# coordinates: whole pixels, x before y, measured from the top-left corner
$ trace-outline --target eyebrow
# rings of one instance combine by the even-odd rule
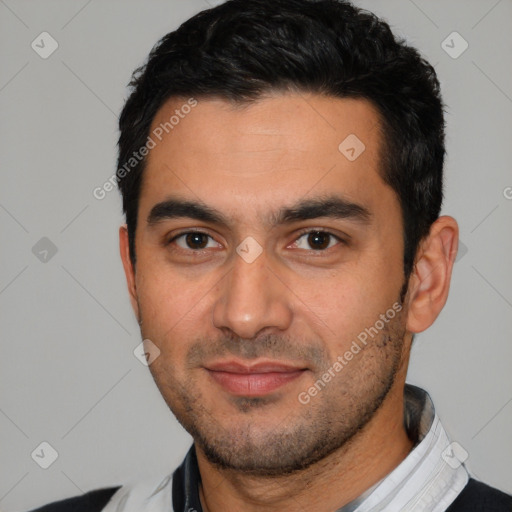
[[[295,222],[325,217],[336,219],[344,219],[368,225],[371,220],[372,215],[369,209],[362,205],[358,204],[336,195],[331,196],[304,200],[300,200],[293,205],[281,209],[276,213],[270,213],[267,224],[272,227]],[[203,203],[174,198],[170,198],[155,205],[148,215],[147,222],[150,227],[162,221],[180,218],[189,218],[210,223],[229,227],[231,223],[225,215]]]
[[[271,216],[271,224],[274,226],[281,224],[289,224],[298,221],[310,220],[323,217],[338,219],[345,219],[365,224],[370,222],[372,215],[369,209],[361,205],[348,200],[342,197],[333,195],[328,197],[305,200],[300,201],[294,205],[281,209],[277,214]]]
[[[185,200],[171,198],[155,205],[151,210],[148,216],[147,221],[148,225],[151,226],[161,221],[179,218],[190,218],[214,224],[225,225],[229,224],[228,220],[223,214],[204,204],[197,202],[193,202]]]

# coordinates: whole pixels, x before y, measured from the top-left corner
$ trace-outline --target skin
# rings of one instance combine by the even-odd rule
[[[420,333],[433,323],[446,302],[458,241],[458,225],[452,217],[440,216],[419,248],[402,308],[306,405],[297,396],[311,387],[366,328],[372,327],[398,301],[404,280],[401,208],[395,192],[379,177],[381,134],[378,113],[368,101],[289,93],[272,94],[242,107],[214,98],[198,99],[198,105],[151,150],[144,173],[136,235],[136,269],[130,261],[126,226],[120,227],[120,248],[131,300],[144,339],[150,339],[161,352],[149,367],[161,394],[177,418],[194,437],[202,481],[200,495],[204,511],[332,511],[351,501],[392,471],[407,456],[413,445],[403,428],[403,393],[413,333]],[[260,397],[232,395],[217,383],[206,368],[214,362],[231,359],[244,362],[281,361],[303,370],[299,377]],[[339,196],[368,210],[368,219],[320,217],[272,225],[271,215],[300,201],[329,197]],[[154,206],[172,197],[209,206],[226,217],[226,225],[187,217],[147,220]],[[337,148],[349,134],[355,134],[365,145],[364,153],[351,162]],[[262,251],[250,264],[235,250],[247,236],[256,240]],[[174,97],[161,108],[153,122],[153,129],[166,120],[186,101]],[[303,230],[331,232],[334,236],[315,239],[303,234]],[[193,229],[210,237],[175,237]]]

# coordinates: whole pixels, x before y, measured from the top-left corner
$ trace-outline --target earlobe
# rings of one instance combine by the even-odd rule
[[[119,243],[120,253],[123,265],[127,283],[131,304],[138,321],[139,319],[139,311],[137,298],[135,274],[135,269],[130,257],[129,242],[128,230],[126,225],[124,225],[119,228]]]
[[[407,328],[410,332],[417,333],[424,331],[432,324],[440,313],[446,302],[449,290],[452,271],[458,248],[458,224],[452,217],[442,216],[437,219],[431,227],[429,235],[421,243],[417,255],[413,273],[410,280],[408,305]]]

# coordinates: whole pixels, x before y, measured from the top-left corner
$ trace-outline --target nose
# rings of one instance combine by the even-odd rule
[[[213,308],[213,324],[219,329],[224,330],[228,329],[240,338],[251,339],[256,337],[264,330],[284,331],[290,326],[292,319],[291,298],[289,290],[278,277],[275,270],[270,270],[264,251],[256,260],[249,263],[239,256],[235,254],[232,269],[219,284],[220,291]]]

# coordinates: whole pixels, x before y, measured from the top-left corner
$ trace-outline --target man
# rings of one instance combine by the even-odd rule
[[[338,0],[233,0],[197,15],[161,40],[131,83],[133,90],[120,117],[118,180],[127,224],[120,229],[120,249],[131,299],[141,330],[151,373],[166,403],[195,441],[181,467],[163,479],[96,491],[40,510],[169,511],[225,512],[238,511],[512,511],[512,497],[469,477],[455,443],[451,444],[425,391],[405,383],[412,338],[432,325],[446,302],[458,241],[458,225],[452,217],[440,216],[444,149],[443,107],[435,70],[373,15]]]

